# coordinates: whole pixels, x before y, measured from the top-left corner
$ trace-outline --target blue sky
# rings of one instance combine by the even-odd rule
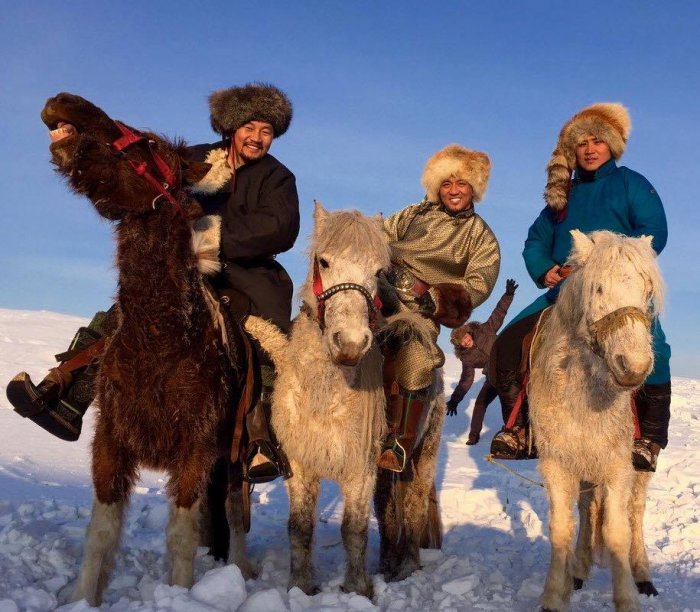
[[[673,349],[673,374],[700,377],[700,274],[698,264],[700,175],[694,155],[700,142],[700,4],[691,0],[668,3],[631,1],[574,3],[566,1],[506,2],[324,1],[92,2],[19,2],[5,5],[0,23],[0,112],[3,128],[0,150],[3,222],[0,226],[0,307],[50,310],[87,316],[109,305],[116,286],[110,225],[99,218],[87,201],[72,195],[48,164],[48,135],[38,116],[46,98],[62,90],[80,94],[123,121],[195,143],[213,141],[206,99],[211,90],[256,80],[273,82],[289,94],[296,112],[289,132],[273,144],[272,152],[296,173],[302,209],[302,230],[295,249],[281,258],[298,286],[306,271],[305,251],[314,197],[332,209],[356,207],[367,213],[390,213],[423,197],[419,178],[427,156],[452,141],[487,152],[494,163],[489,190],[477,209],[498,235],[503,255],[502,275],[492,298],[473,315],[480,320],[487,318],[509,276],[521,282],[511,315],[538,295],[519,256],[528,227],[543,206],[544,169],[562,124],[577,110],[595,101],[622,101],[630,110],[634,129],[622,163],[646,175],[664,200],[669,223],[669,243],[660,260],[668,286],[667,310],[662,320]]]

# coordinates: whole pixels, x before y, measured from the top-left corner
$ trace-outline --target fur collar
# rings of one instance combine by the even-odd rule
[[[200,181],[190,187],[188,191],[194,195],[204,195],[216,193],[227,185],[232,177],[232,173],[227,161],[228,157],[228,151],[224,148],[215,148],[208,152],[204,162],[211,164],[212,168],[207,173]]]

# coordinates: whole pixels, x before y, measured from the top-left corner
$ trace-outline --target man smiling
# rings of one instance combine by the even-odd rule
[[[490,171],[490,160],[486,154],[453,144],[434,154],[426,164],[422,179],[427,194],[421,203],[411,205],[385,219],[384,226],[391,245],[392,270],[384,278],[380,278],[381,296],[387,310],[394,312],[407,310],[419,312],[431,320],[433,346],[427,348],[414,339],[390,350],[390,358],[395,360],[396,384],[391,387],[399,391],[388,398],[388,419],[392,430],[379,463],[381,467],[395,471],[403,471],[431,408],[426,400],[433,370],[444,363],[444,355],[436,343],[441,324],[453,328],[464,324],[473,309],[485,301],[493,290],[500,269],[500,250],[495,236],[487,224],[474,210],[474,202],[480,202],[486,190]]]

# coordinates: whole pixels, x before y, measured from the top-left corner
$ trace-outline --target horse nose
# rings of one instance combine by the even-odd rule
[[[651,369],[652,362],[652,358],[642,357],[639,359],[630,359],[630,357],[622,354],[618,354],[613,357],[616,371],[615,377],[620,384],[626,386],[635,386],[642,383]]]
[[[352,366],[356,365],[369,348],[372,341],[371,333],[366,332],[357,338],[351,338],[339,331],[333,334],[332,338],[336,364],[347,365]]]

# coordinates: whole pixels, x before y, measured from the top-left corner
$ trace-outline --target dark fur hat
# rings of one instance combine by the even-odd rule
[[[285,93],[271,84],[253,82],[240,87],[233,87],[215,91],[209,97],[211,127],[216,131],[224,136],[232,133],[247,122],[256,120],[270,123],[273,127],[274,137],[279,137],[287,131],[292,118],[292,104]]]
[[[475,332],[482,325],[478,322],[473,321],[462,326],[452,330],[450,337],[451,342],[455,347],[459,347],[462,340],[466,334],[471,334],[473,338]]]

